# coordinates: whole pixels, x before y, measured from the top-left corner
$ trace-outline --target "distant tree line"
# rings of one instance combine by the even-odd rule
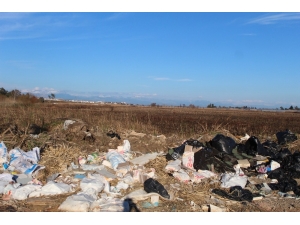
[[[283,108],[281,105],[280,110],[300,110],[298,106],[292,106],[292,105],[288,108]]]
[[[16,102],[29,103],[33,103],[44,102],[44,98],[42,97],[39,98],[34,95],[30,93],[27,93],[23,94],[20,90],[16,89],[9,91],[2,87],[0,89],[0,101],[10,100],[11,101]]]

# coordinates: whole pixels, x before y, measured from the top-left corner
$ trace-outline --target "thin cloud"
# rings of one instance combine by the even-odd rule
[[[162,77],[156,77],[152,79],[160,81],[166,80],[170,80],[170,78]]]
[[[284,21],[296,21],[300,20],[300,13],[278,13],[280,14],[269,15],[257,18],[255,18],[249,21],[247,24],[260,24],[265,25],[278,23]]]
[[[81,21],[79,16],[72,14],[54,14],[42,13],[44,14],[36,13],[22,13],[12,14],[0,13],[0,40],[28,39],[34,39],[52,36],[56,34],[59,29],[65,29],[69,27],[75,27],[82,26]]]

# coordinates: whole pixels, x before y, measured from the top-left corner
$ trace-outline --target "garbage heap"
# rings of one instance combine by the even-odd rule
[[[114,149],[109,149],[104,153],[95,152],[86,156],[80,156],[76,161],[67,166],[67,170],[47,176],[46,184],[37,179],[39,171],[46,168],[39,164],[40,158],[40,148],[36,147],[26,152],[18,147],[8,151],[4,142],[0,142],[0,162],[2,166],[0,177],[0,192],[3,201],[18,200],[24,200],[35,197],[50,196],[71,193],[58,208],[57,211],[82,212],[121,212],[136,211],[140,211],[136,207],[136,202],[143,201],[142,208],[156,208],[164,201],[185,201],[174,194],[184,185],[198,185],[204,182],[208,182],[214,187],[209,190],[211,194],[219,198],[239,202],[248,201],[246,202],[257,201],[266,197],[275,192],[281,197],[300,198],[300,187],[295,179],[300,179],[300,152],[296,151],[292,154],[286,145],[297,140],[297,136],[287,129],[276,134],[277,142],[268,140],[262,143],[254,136],[245,135],[238,144],[233,138],[218,133],[211,141],[204,143],[193,139],[185,140],[179,146],[165,150],[167,151],[143,154],[133,151],[129,140],[123,140],[123,144]],[[190,200],[189,204],[198,211],[226,211],[226,207],[218,207],[213,204],[204,204],[195,208],[197,204]],[[154,168],[144,167],[157,158],[164,158],[164,164],[161,172]],[[162,172],[170,178],[174,180],[174,184],[159,182]],[[107,133],[112,138],[122,139],[117,133]]]

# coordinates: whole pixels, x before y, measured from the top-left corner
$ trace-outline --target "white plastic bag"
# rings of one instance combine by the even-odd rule
[[[240,187],[245,188],[247,181],[248,177],[246,175],[242,175],[230,173],[226,173],[221,175],[221,187],[224,188],[229,188],[235,186],[242,186]]]
[[[95,212],[129,212],[130,208],[128,201],[124,201],[120,199],[116,198],[108,197],[106,198],[102,198],[92,203],[91,208],[90,206],[90,211]]]
[[[119,163],[122,163],[127,162],[125,160],[119,152],[115,151],[111,150],[113,151],[109,151],[106,155],[106,157],[111,164],[112,167],[115,171],[117,168]]]
[[[38,185],[24,185],[26,186],[21,186],[16,189],[13,193],[12,197],[17,200],[24,200],[28,198],[29,194],[33,192],[33,191],[40,190],[41,190],[42,186]]]
[[[4,174],[0,174],[0,194],[3,194],[5,191],[6,186],[12,181],[13,181],[12,177],[14,177],[9,173],[2,173]]]
[[[203,179],[209,178],[212,177],[217,176],[216,174],[208,170],[198,170],[198,172],[193,172],[191,176],[191,178],[192,182],[196,183],[200,183],[202,180]]]
[[[92,188],[93,189],[97,192],[101,192],[104,188],[104,184],[101,180],[97,179],[95,179],[84,177],[86,178],[83,178],[80,184],[80,186],[83,192],[84,192],[88,189]]]
[[[194,162],[194,152],[190,151],[186,152],[184,152],[182,158],[182,164],[186,167],[193,170],[194,168],[193,164]]]
[[[177,171],[181,169],[181,160],[177,159],[178,160],[170,161],[169,161],[165,168],[168,172],[172,172]]]
[[[181,169],[182,170],[177,171],[179,172],[174,172],[173,175],[174,177],[182,182],[187,183],[190,181],[190,177],[189,176],[185,171]]]
[[[29,197],[38,197],[42,196],[55,195],[67,193],[72,191],[72,186],[64,183],[56,183],[53,181],[49,181],[46,185],[41,188],[41,190],[35,191],[29,194]]]
[[[0,164],[8,162],[7,161],[7,148],[3,142],[4,141],[1,141],[0,146]]]
[[[88,212],[91,204],[93,202],[96,200],[95,196],[94,196],[96,193],[95,189],[89,189],[88,191],[89,193],[84,192],[80,192],[75,195],[70,196],[60,205],[58,209],[63,211],[70,212]],[[90,192],[94,192],[95,193],[92,193]]]

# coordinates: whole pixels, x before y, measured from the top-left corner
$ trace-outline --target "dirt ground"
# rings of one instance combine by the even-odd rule
[[[220,196],[212,192],[213,189],[220,189],[221,182],[217,179],[208,178],[203,180],[199,183],[184,183],[178,180],[164,169],[168,162],[165,156],[170,148],[174,148],[180,146],[185,140],[178,135],[144,133],[119,127],[113,130],[120,138],[107,135],[107,130],[98,129],[98,126],[94,126],[85,122],[84,117],[81,119],[73,119],[77,122],[72,124],[66,129],[64,129],[64,123],[67,118],[61,118],[56,120],[51,123],[46,131],[36,125],[26,124],[25,129],[22,130],[10,123],[0,124],[0,141],[4,142],[9,150],[18,146],[22,149],[31,149],[36,146],[41,148],[41,159],[39,164],[46,167],[38,173],[38,179],[45,185],[49,176],[55,173],[61,173],[61,179],[67,179],[68,175],[72,174],[69,169],[72,162],[78,165],[78,156],[87,156],[95,152],[101,155],[105,155],[109,149],[117,149],[118,146],[122,145],[124,140],[129,140],[131,147],[131,152],[135,158],[147,153],[161,153],[158,157],[144,165],[146,168],[155,170],[155,177],[165,188],[172,197],[172,201],[160,198],[158,206],[149,206],[150,199],[142,200],[133,202],[130,206],[132,212],[208,212],[216,210],[220,210],[224,212],[300,212],[300,198],[296,197],[292,198],[279,196],[279,192],[275,190],[259,199],[250,201],[235,201]],[[3,200],[0,194],[0,212],[59,212],[58,207],[65,201],[67,197],[73,195],[81,189],[77,187],[76,191],[71,193],[52,196],[47,196],[36,198],[29,198],[21,201],[12,199],[8,200]],[[189,137],[204,144],[214,138],[216,134],[221,134],[230,137],[236,141],[236,143],[241,143],[240,136],[231,134],[227,129],[219,128]],[[122,197],[137,189],[144,188],[142,183],[136,182],[126,190],[121,191]],[[293,152],[300,149],[300,141],[298,135],[298,140],[288,144],[287,147]],[[262,142],[267,140],[277,141],[275,135],[256,135]],[[116,185],[118,179],[110,180],[110,185]],[[298,186],[300,185],[300,180],[296,179]],[[253,191],[247,184],[249,191]],[[228,188],[223,190],[228,192]],[[261,180],[261,183],[266,182]]]

